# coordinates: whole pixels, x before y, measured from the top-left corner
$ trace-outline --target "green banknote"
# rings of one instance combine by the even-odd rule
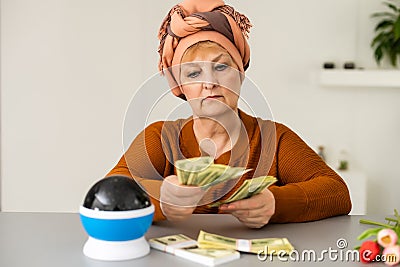
[[[237,239],[223,236],[200,231],[197,242],[198,243],[198,247],[206,249],[232,249],[244,252],[254,253],[258,253],[261,251],[268,254],[275,254],[284,252],[288,254],[295,249],[290,243],[287,238],[272,238],[254,239],[250,240],[246,239]]]
[[[275,183],[277,180],[275,177],[271,176],[261,176],[259,177],[245,180],[241,186],[231,195],[228,199],[210,204],[209,207],[218,207],[223,204],[230,203],[239,200],[248,198],[261,192],[266,188]]]
[[[165,246],[170,246],[179,247],[192,246],[196,244],[192,239],[182,234],[178,234],[174,235],[155,238],[151,239],[151,242],[154,243],[160,247]]]
[[[221,164],[214,164],[213,157],[198,157],[194,158],[179,160],[174,163],[176,168],[178,179],[180,184],[184,185],[201,186],[207,188],[231,179],[235,179],[240,177],[250,170],[242,167],[233,167]]]
[[[198,180],[197,176],[202,176],[206,174],[208,168],[214,163],[214,159],[211,157],[198,157],[194,158],[186,159],[176,161],[175,164],[177,174],[180,184],[186,185],[191,184]]]

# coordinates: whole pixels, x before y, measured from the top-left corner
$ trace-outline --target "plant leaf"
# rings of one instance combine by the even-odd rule
[[[386,228],[393,228],[392,226],[384,223],[378,222],[373,221],[364,219],[360,219],[359,222],[363,224],[367,224],[371,225],[380,226]]]
[[[388,37],[389,34],[386,32],[382,32],[375,36],[376,37],[372,40],[371,44],[371,47],[374,47],[376,45],[380,46],[381,45],[387,41]]]
[[[384,20],[380,22],[376,25],[376,26],[374,30],[375,31],[383,30],[388,27],[394,25],[394,21],[392,20]]]
[[[389,17],[391,19],[396,20],[396,18],[397,18],[395,14],[388,12],[376,12],[378,13],[373,13],[371,16],[371,18],[380,17]]]
[[[384,4],[395,12],[398,12],[398,8],[392,3],[386,2],[382,3]]]
[[[395,42],[396,41],[400,38],[400,16],[399,16],[393,26],[394,38]]]
[[[397,52],[395,50],[391,49],[388,52],[391,64],[393,67],[397,67]]]
[[[374,52],[374,56],[375,60],[376,61],[379,66],[382,59],[383,55],[382,46],[378,46],[375,50]]]
[[[378,234],[379,231],[383,229],[384,228],[371,228],[366,230],[357,237],[358,240],[362,240]]]

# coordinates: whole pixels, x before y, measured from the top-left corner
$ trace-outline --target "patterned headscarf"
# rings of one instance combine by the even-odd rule
[[[224,4],[223,0],[184,0],[183,2],[173,7],[163,21],[159,31],[158,37],[160,40],[159,50],[158,51],[160,55],[159,70],[167,74],[168,80],[173,93],[178,97],[182,94],[174,74],[166,70],[175,65],[180,65],[182,57],[187,48],[196,43],[209,40],[217,43],[227,50],[242,73],[249,67],[250,53],[250,49],[247,41],[249,30],[252,25],[246,16],[235,11],[233,7]]]

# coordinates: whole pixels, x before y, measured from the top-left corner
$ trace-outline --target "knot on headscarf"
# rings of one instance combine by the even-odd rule
[[[247,41],[249,30],[252,25],[246,16],[235,11],[233,7],[224,4],[224,2],[219,0],[186,0],[183,2],[173,7],[164,19],[160,28],[158,36],[160,43],[158,51],[160,55],[159,70],[162,71],[172,66],[176,48],[179,44],[181,39],[197,33],[201,31],[212,31],[217,32],[222,35],[234,45],[238,51],[240,56],[236,63],[241,71],[246,70],[249,64],[250,54],[250,50]],[[222,44],[226,42],[222,37],[221,41],[216,41],[226,48],[229,46]],[[180,53],[179,57],[183,56]],[[206,40],[204,36],[202,38]]]

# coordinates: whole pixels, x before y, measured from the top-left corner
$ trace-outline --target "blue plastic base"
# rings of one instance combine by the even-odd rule
[[[128,211],[98,211],[85,208],[81,206],[80,211],[80,218],[83,226],[89,236],[95,239],[106,241],[128,241],[137,239],[144,236],[151,225],[154,212],[154,205],[144,209]]]

